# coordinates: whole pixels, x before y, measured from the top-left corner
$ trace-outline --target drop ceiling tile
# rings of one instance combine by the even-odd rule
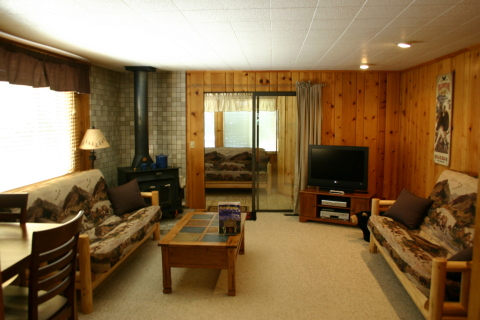
[[[271,21],[271,30],[307,30],[309,29],[311,24],[311,20],[292,20],[282,21],[274,20],[276,21]]]
[[[271,9],[270,12],[271,16],[271,20],[275,21],[276,20],[284,21],[293,20],[305,20],[310,21],[313,17],[315,12],[316,11],[311,8],[287,8],[283,9]]]
[[[319,20],[313,20],[312,24],[310,29],[339,29],[343,30],[347,28],[350,24],[352,21],[352,19],[323,19]]]
[[[399,15],[406,10],[404,6],[393,5],[391,6],[366,7],[361,10],[356,18],[361,19],[374,19],[378,18],[387,19],[391,19],[395,18]]]
[[[221,0],[197,0],[193,1],[189,0],[172,0],[173,4],[180,10],[184,10],[188,11],[193,10],[219,10],[224,9],[223,5]]]
[[[196,22],[191,24],[193,28],[200,32],[207,32],[212,33],[221,32],[225,32],[229,31],[233,33],[233,30],[230,23],[228,22],[206,22],[198,23]]]
[[[238,32],[239,31],[248,31],[271,30],[271,23],[268,21],[250,21],[246,22],[238,21],[231,21],[230,23],[234,31]]]
[[[184,15],[179,11],[153,11],[151,12],[142,12],[138,14],[144,18],[144,19],[153,24],[171,24],[175,23],[188,25],[188,22]]]
[[[321,20],[325,19],[329,20],[334,19],[343,19],[352,20],[362,8],[358,7],[318,7],[315,12],[314,19],[317,20]]]
[[[270,3],[271,7],[275,9],[280,8],[292,8],[296,7],[305,8],[315,8],[317,5],[318,1],[316,0],[276,0],[274,1],[270,1]]]
[[[131,8],[137,12],[151,12],[160,11],[158,12],[165,11],[179,11],[178,7],[170,0],[122,0]]]
[[[341,39],[344,41],[353,42],[367,42],[373,38],[374,38],[377,33],[378,33],[378,29],[374,29],[370,28],[371,29],[349,29],[343,34]]]
[[[236,36],[239,40],[240,41],[242,41],[242,39],[255,39],[259,40],[264,39],[269,39],[272,37],[272,33],[273,32],[264,30],[264,31],[259,32],[247,31],[243,31],[235,32]]]
[[[270,19],[270,10],[268,9],[246,9],[242,10],[226,10],[224,11],[228,17],[228,21],[240,21],[244,22],[249,21],[269,21]]]
[[[480,14],[480,2],[476,1],[475,2],[469,3],[460,3],[449,10],[447,14],[450,16],[455,17],[470,17],[479,16]]]
[[[409,28],[416,27],[418,28],[426,25],[435,19],[435,18],[428,19],[408,18],[399,18],[392,20],[390,24],[385,27],[389,29],[398,28],[405,28],[405,27]]]
[[[449,5],[444,5],[424,6],[412,5],[405,10],[401,15],[402,18],[411,18],[426,19],[439,16],[449,10],[452,7]]]
[[[26,0],[0,0],[0,6],[2,13],[12,13],[21,11],[23,15],[24,14],[51,14],[86,13],[90,12],[86,8],[80,5],[74,0],[52,0],[47,2]]]
[[[307,36],[308,32],[308,30],[273,30],[272,29],[271,34],[272,39],[303,39]]]
[[[393,20],[384,18],[372,19],[362,19],[356,18],[358,19],[353,20],[352,24],[349,27],[349,29],[364,29],[375,28],[380,29],[380,30],[389,25],[389,23]]]
[[[332,7],[330,6],[337,7],[361,7],[367,1],[363,0],[321,0],[319,3],[320,6],[325,7]],[[397,0],[393,0],[391,1],[395,1]],[[408,0],[404,0],[402,1],[406,1]]]
[[[85,8],[91,12],[98,13],[108,13],[112,14],[119,13],[131,13],[131,8],[121,0],[104,0],[100,1],[96,0],[76,0],[77,3]]]
[[[412,3],[412,0],[368,0],[365,5],[365,7],[369,7],[388,6],[401,6],[406,7]],[[433,0],[435,1],[437,0]]]
[[[182,11],[182,13],[188,21],[192,23],[197,22],[220,22],[229,21],[229,18],[226,11],[218,10],[191,10],[189,11]]]
[[[433,19],[430,22],[424,26],[426,27],[443,27],[456,28],[462,25],[467,21],[465,17],[441,17]]]
[[[270,7],[270,0],[244,0],[240,1],[236,0],[221,0],[224,9],[269,9]]]
[[[310,30],[308,33],[307,38],[310,42],[310,40],[316,41],[314,40],[336,40],[346,31],[344,30],[336,30],[338,29],[330,30],[326,30],[316,29],[314,30]]]

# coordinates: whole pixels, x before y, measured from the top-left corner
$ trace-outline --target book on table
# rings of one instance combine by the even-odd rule
[[[219,227],[219,233],[225,235],[237,235],[241,230],[241,217],[240,202],[218,202]]]

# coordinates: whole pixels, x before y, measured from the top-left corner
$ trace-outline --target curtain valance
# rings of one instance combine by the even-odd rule
[[[12,84],[25,85],[36,87],[50,87],[51,90],[58,91],[72,91],[82,93],[90,93],[90,85],[89,78],[90,66],[86,64],[42,53],[8,42],[0,40],[0,81],[7,81]]]
[[[204,98],[204,106],[206,112],[224,112],[247,111],[252,111],[252,93],[205,93]],[[261,111],[276,111],[276,97],[260,97],[259,110]]]

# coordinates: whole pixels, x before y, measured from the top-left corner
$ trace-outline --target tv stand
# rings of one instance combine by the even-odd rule
[[[318,188],[308,188],[299,192],[300,204],[299,222],[316,221],[334,223],[348,225],[355,225],[350,220],[351,216],[362,211],[370,211],[372,198],[376,196],[376,193],[361,193],[357,192],[353,193],[337,194],[331,193],[330,190],[321,190]]]

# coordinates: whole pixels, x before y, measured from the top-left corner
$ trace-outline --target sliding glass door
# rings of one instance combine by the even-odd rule
[[[293,210],[294,159],[296,138],[296,101],[295,92],[259,92],[253,94],[252,131],[252,168],[253,172],[252,209],[253,213],[269,211],[289,212]]]

